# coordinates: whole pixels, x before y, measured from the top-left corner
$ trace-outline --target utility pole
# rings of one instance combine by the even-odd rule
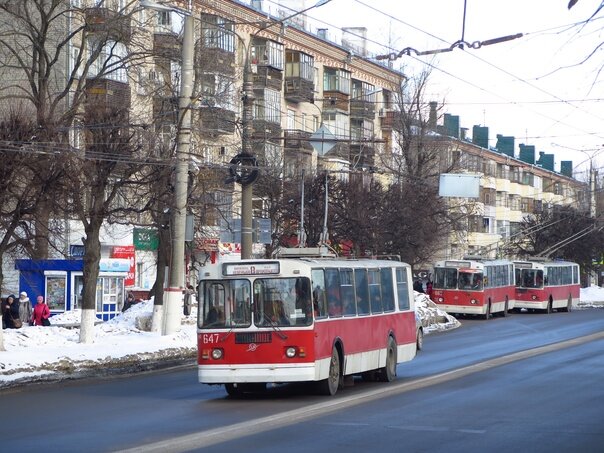
[[[242,143],[241,162],[246,163],[255,163],[251,140],[253,132],[252,122],[254,101],[253,84],[251,73],[250,56],[251,48],[254,38],[258,33],[271,27],[277,24],[281,24],[293,18],[310,10],[325,5],[332,0],[319,0],[313,5],[279,20],[259,28],[255,33],[250,36],[250,41],[246,50],[245,55],[243,82]],[[252,236],[253,212],[253,183],[256,178],[250,178],[249,182],[242,178],[241,225],[241,259],[250,259],[252,256],[252,249],[253,245]],[[242,174],[250,173],[255,169],[251,168],[242,168]]]
[[[163,310],[162,325],[162,335],[168,335],[180,331],[183,300],[184,280],[185,238],[188,184],[188,174],[191,134],[191,100],[193,92],[194,27],[192,12],[148,0],[141,0],[140,5],[154,10],[175,12],[184,15],[184,21],[181,70],[181,78],[179,94],[179,110],[176,154],[175,159],[174,198],[171,215],[171,254],[169,268],[169,278]]]
[[[179,94],[179,113],[174,191],[174,202],[171,226],[172,239],[168,289],[166,288],[167,295],[164,310],[162,335],[166,335],[180,331],[183,299],[184,281],[185,236],[188,184],[188,172],[191,136],[191,101],[193,89],[194,28],[193,17],[189,14],[184,16],[184,33],[182,51],[181,83]]]

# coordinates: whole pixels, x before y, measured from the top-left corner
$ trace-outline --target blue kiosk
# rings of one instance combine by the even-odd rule
[[[21,259],[15,261],[15,268],[20,272],[19,281],[20,291],[26,291],[34,305],[38,295],[43,295],[53,315],[81,308],[83,285],[83,259],[57,259],[41,260]],[[130,267],[129,259],[103,258],[100,262],[100,270],[96,288],[96,314],[98,318],[104,321],[111,319],[120,312],[124,302],[124,281],[128,274]]]

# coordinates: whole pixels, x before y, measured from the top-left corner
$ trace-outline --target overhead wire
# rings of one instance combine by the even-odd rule
[[[502,72],[526,84],[530,87],[539,91],[555,99],[560,102],[568,105],[600,120],[604,119],[569,102],[525,80],[500,67],[481,58],[474,53],[469,53],[473,57],[497,70]],[[418,27],[412,25],[390,14],[376,8],[360,0],[353,0],[353,1],[389,18],[440,41],[447,42],[443,39]],[[474,87],[480,90],[496,96],[504,100],[513,105],[523,106],[523,103],[516,102],[480,87],[473,83],[459,77],[455,76],[449,72],[416,58],[418,62],[429,65],[431,67],[442,72],[447,75]],[[533,112],[555,122],[554,124],[563,124],[568,127],[584,133],[589,136],[598,136],[604,138],[599,133],[593,132],[589,132],[581,128],[565,123],[559,119],[551,117],[533,109]],[[390,47],[380,43],[382,47],[391,49]],[[577,22],[577,24],[585,23],[586,21]],[[534,31],[532,34],[538,33]]]

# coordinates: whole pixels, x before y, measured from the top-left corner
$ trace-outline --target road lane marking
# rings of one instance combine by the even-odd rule
[[[435,385],[476,373],[532,357],[602,339],[604,338],[604,331],[597,333],[514,353],[457,369],[406,382],[394,383],[362,393],[328,400],[305,407],[227,426],[176,437],[120,451],[124,453],[159,452],[183,452],[206,447],[302,422],[347,408],[395,394],[399,394]]]

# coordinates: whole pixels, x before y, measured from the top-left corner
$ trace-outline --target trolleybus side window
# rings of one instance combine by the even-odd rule
[[[326,292],[328,308],[328,313],[330,317],[341,317],[343,312],[342,301],[340,291],[340,280],[339,269],[329,268],[325,269],[326,285]]]
[[[278,326],[309,325],[313,319],[308,315],[311,311],[310,293],[302,288],[308,288],[308,280],[301,277],[297,278],[259,278],[254,281],[254,312],[255,324],[259,326]]]
[[[410,305],[409,302],[409,296],[407,276],[406,270],[403,268],[396,268],[396,274],[397,290],[398,298],[399,310],[408,310]]]
[[[359,315],[365,315],[369,314],[369,307],[368,284],[367,273],[366,269],[354,269],[354,275],[357,304],[357,311]]]
[[[382,299],[383,310],[387,312],[394,311],[394,296],[393,285],[392,268],[382,268],[380,271],[380,276]]]
[[[578,266],[574,265],[573,268],[573,284],[578,284],[579,282],[579,270]]]
[[[381,297],[381,292],[380,275],[379,270],[368,270],[368,279],[369,293],[371,308],[371,313],[380,313],[383,311]]]
[[[313,308],[316,317],[320,318],[327,316],[327,311],[326,290],[324,273],[323,269],[314,269],[311,271]]]
[[[346,316],[353,316],[357,314],[356,302],[355,299],[354,290],[353,269],[340,269],[340,276],[341,284],[340,291],[342,299],[343,305],[343,314]]]

